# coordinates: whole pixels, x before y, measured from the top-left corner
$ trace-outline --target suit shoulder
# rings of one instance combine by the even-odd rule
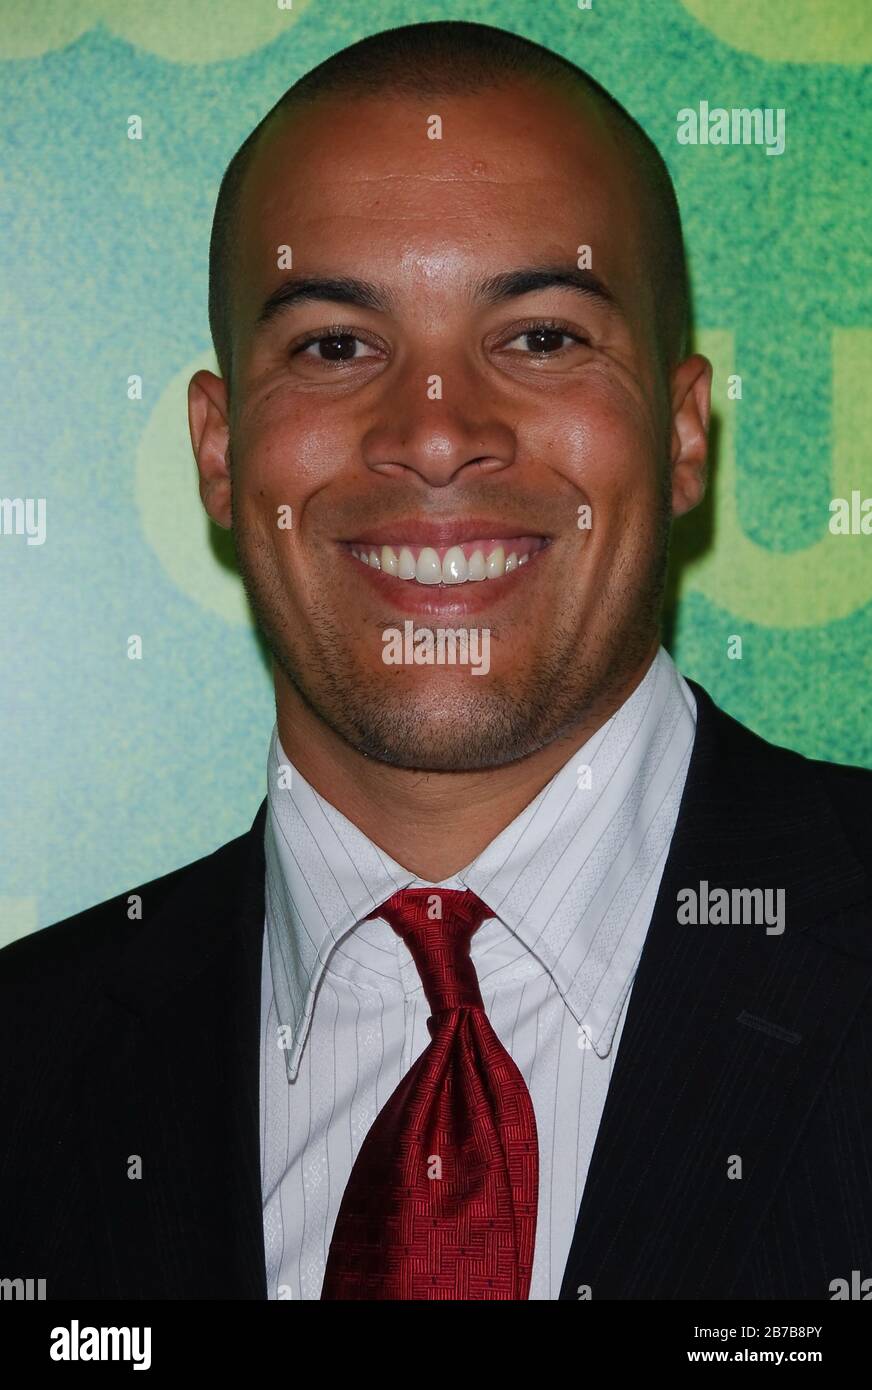
[[[872,863],[872,770],[858,765],[837,763],[808,757],[793,749],[767,742],[754,735],[773,757],[772,767],[777,766],[786,786],[798,799],[798,813],[801,819],[806,807],[812,816],[815,790],[833,814],[858,858],[868,868]]]
[[[849,764],[838,764],[815,760],[809,760],[846,837],[860,860],[868,868],[872,868],[872,770]]]
[[[44,990],[54,978],[63,978],[68,984],[74,976],[83,977],[102,970],[128,944],[125,928],[130,926],[130,899],[135,896],[148,906],[148,921],[156,921],[163,907],[171,901],[197,900],[202,892],[215,892],[215,886],[233,874],[235,865],[251,835],[250,830],[203,856],[156,878],[134,887],[17,940],[0,950],[0,997],[15,998],[21,989],[34,984]]]
[[[699,706],[704,706],[706,719],[714,722],[726,756],[734,774],[748,790],[753,799],[768,800],[776,791],[784,804],[790,806],[791,819],[798,828],[814,826],[824,811],[834,817],[857,858],[868,871],[872,865],[872,770],[858,765],[837,763],[808,757],[796,750],[767,740],[724,711],[698,683],[690,681]]]

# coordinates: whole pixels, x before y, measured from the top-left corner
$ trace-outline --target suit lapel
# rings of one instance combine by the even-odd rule
[[[264,916],[264,800],[249,832],[176,876],[168,891],[157,881],[153,902],[144,894],[142,933],[112,984],[114,1060],[104,1072],[96,1161],[112,1168],[102,1176],[119,1248],[113,1254],[118,1278],[136,1297],[258,1299],[266,1297],[260,1171],[259,1104],[260,974]],[[141,1155],[141,1178],[131,1180],[118,1162]]]
[[[872,964],[837,948],[856,928],[869,887],[809,764],[798,756],[769,746],[720,711],[701,687],[690,681],[698,706],[697,734],[676,828],[634,985],[561,1290],[560,1299],[701,1299],[727,1296],[854,1015],[872,986]],[[713,888],[785,888],[784,934],[768,934],[764,925],[678,925],[678,894],[705,881]]]

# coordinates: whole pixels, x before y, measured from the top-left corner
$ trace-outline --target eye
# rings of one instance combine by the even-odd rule
[[[571,330],[568,325],[555,322],[538,322],[527,326],[502,345],[509,349],[512,343],[523,342],[528,350],[523,354],[541,358],[553,356],[566,350],[561,340],[568,340],[573,344],[590,346],[589,340]]]
[[[376,350],[351,331],[338,326],[309,336],[290,351],[292,356],[302,355],[321,363],[332,366],[354,361],[366,356],[377,355]],[[369,351],[358,351],[358,349],[369,349]]]

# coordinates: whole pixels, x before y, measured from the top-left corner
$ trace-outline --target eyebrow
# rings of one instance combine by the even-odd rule
[[[265,300],[255,322],[255,329],[260,329],[298,304],[314,301],[328,301],[347,304],[379,312],[392,312],[396,306],[395,296],[388,287],[349,276],[311,276],[295,275],[285,279]],[[476,280],[469,287],[468,298],[487,304],[497,304],[536,291],[552,288],[564,288],[595,301],[616,312],[620,312],[616,298],[603,281],[589,270],[570,265],[544,265],[524,267]]]

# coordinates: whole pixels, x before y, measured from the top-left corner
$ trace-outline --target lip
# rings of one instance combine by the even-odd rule
[[[356,583],[370,586],[372,592],[402,615],[453,619],[488,611],[512,594],[516,585],[523,585],[551,549],[551,540],[546,540],[544,547],[532,554],[528,563],[497,578],[454,585],[424,585],[402,580],[364,564],[351,554],[350,542],[340,542],[337,549],[345,555],[347,564],[354,566]],[[449,544],[458,537],[455,530],[447,541],[419,540],[406,531],[396,541],[387,540],[388,531],[363,533],[354,538],[361,542],[395,544],[404,539],[413,544]],[[494,539],[504,539],[521,534],[520,530],[504,530],[502,534],[492,531],[488,534]],[[478,529],[468,539],[476,539],[484,534]],[[429,536],[435,534],[432,527]]]
[[[550,542],[553,538],[550,534],[538,532],[526,521],[510,524],[482,517],[476,518],[465,517],[454,522],[444,521],[437,522],[411,518],[406,521],[394,521],[383,526],[372,527],[345,538],[343,544],[388,545],[396,546],[406,544],[432,547],[436,549],[479,539],[502,540],[534,535]]]

